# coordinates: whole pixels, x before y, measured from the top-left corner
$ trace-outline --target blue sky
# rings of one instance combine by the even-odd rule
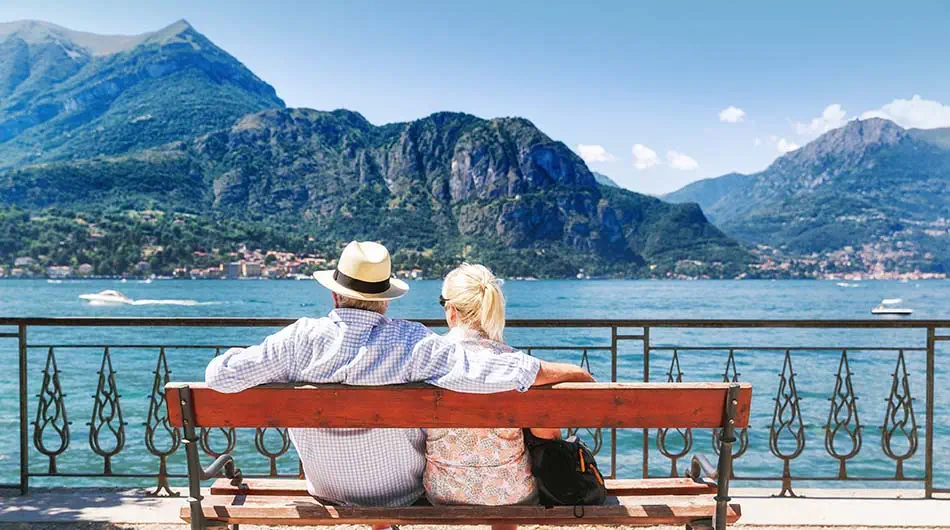
[[[441,110],[466,111],[483,117],[522,116],[583,155],[592,169],[605,173],[632,190],[657,194],[671,191],[689,182],[734,171],[750,172],[763,169],[783,151],[802,145],[824,131],[861,115],[887,116],[907,127],[950,126],[950,70],[947,66],[950,35],[950,2],[721,2],[532,2],[528,1],[426,2],[155,1],[151,2],[4,0],[0,6],[0,20],[41,19],[86,32],[131,34],[154,30],[184,18],[272,85],[289,105],[322,109],[345,108],[358,111],[376,124],[414,119]]]

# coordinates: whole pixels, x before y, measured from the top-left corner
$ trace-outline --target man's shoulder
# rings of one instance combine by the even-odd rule
[[[400,319],[388,319],[382,326],[397,333],[414,336],[424,337],[433,333],[425,326],[418,322]]]

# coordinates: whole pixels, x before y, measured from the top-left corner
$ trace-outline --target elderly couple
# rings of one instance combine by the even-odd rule
[[[479,393],[528,390],[531,386],[571,381],[594,381],[588,372],[574,365],[541,361],[514,350],[502,342],[505,323],[504,298],[498,281],[485,266],[464,264],[447,274],[439,298],[451,331],[441,337],[420,324],[384,317],[389,302],[408,293],[408,284],[391,277],[390,255],[386,248],[374,242],[351,242],[343,251],[336,270],[316,272],[313,277],[332,292],[334,308],[325,318],[303,318],[252,347],[230,350],[213,360],[206,369],[207,385],[220,392],[237,392],[263,383],[288,382],[337,383],[362,386],[425,382],[453,391]],[[379,506],[410,505],[414,503],[504,505],[537,502],[538,495],[521,429],[290,429],[290,435],[302,461],[309,493],[322,500],[338,504]],[[533,429],[534,435],[550,438],[559,436],[557,429]]]

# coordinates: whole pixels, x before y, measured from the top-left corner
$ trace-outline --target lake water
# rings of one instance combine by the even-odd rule
[[[892,282],[853,282],[844,287],[832,281],[507,281],[508,318],[711,319],[865,319],[883,298],[902,298],[914,311],[913,319],[950,319],[950,281]],[[76,280],[50,284],[45,280],[0,281],[0,316],[279,317],[323,316],[330,308],[329,294],[312,281],[158,281]],[[174,329],[30,328],[29,344],[69,344],[55,349],[71,432],[71,446],[56,460],[59,473],[98,473],[104,461],[89,448],[89,423],[103,348],[78,348],[74,345],[105,344],[202,344],[241,345],[257,342],[275,330],[263,328]],[[684,350],[677,352],[684,381],[721,381],[729,346],[769,347],[924,347],[923,330],[694,330],[652,329],[652,346],[703,346],[708,351]],[[863,426],[861,453],[847,464],[849,477],[893,476],[896,463],[883,452],[881,432],[897,359],[897,351],[851,350],[848,354],[860,421]],[[817,349],[791,352],[807,442],[802,456],[791,463],[793,475],[836,476],[839,463],[825,451],[825,428],[841,352]],[[156,473],[159,460],[145,451],[144,430],[158,349],[112,348],[111,353],[126,431],[126,448],[112,460],[114,473]],[[755,386],[749,450],[737,462],[737,475],[781,476],[783,462],[769,451],[769,431],[785,353],[777,349],[738,350],[734,356],[741,379]],[[7,374],[0,382],[0,484],[18,481],[16,339],[0,339],[0,362]],[[510,329],[506,335],[512,345],[565,345],[565,350],[536,352],[546,359],[579,362],[583,345],[610,345],[610,330],[544,330]],[[905,476],[923,476],[925,417],[925,357],[922,351],[904,352],[918,433],[918,450],[904,465]],[[950,343],[938,345],[935,408],[936,455],[950,452]],[[439,281],[416,281],[407,297],[391,304],[391,317],[440,318]],[[214,349],[192,350],[169,348],[166,352],[173,380],[199,380]],[[641,431],[618,432],[618,476],[640,476]],[[643,380],[642,342],[631,340],[619,343],[619,380]],[[30,419],[34,419],[48,348],[29,349]],[[237,442],[238,466],[252,472],[267,472],[267,462],[254,454],[254,432],[240,431]],[[31,485],[151,484],[154,479],[33,478]],[[91,306],[78,295],[116,288],[138,302],[133,305]],[[673,352],[659,348],[650,355],[651,381],[666,381]],[[589,363],[596,378],[610,380],[609,352],[591,351]],[[668,474],[671,464],[650,441],[650,468],[652,474]],[[693,450],[712,454],[709,430],[693,432]],[[939,487],[950,487],[950,463],[938,457],[935,477]],[[31,471],[46,473],[48,459],[31,446]],[[181,448],[169,462],[171,473],[185,473]],[[280,460],[280,472],[296,473],[295,457],[291,453]],[[897,436],[891,449],[898,454],[907,449],[907,439]],[[601,464],[608,466],[610,449],[605,445]],[[58,439],[47,432],[47,446],[57,446]]]

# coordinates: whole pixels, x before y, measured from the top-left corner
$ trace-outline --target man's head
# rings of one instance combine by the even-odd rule
[[[313,276],[318,282],[333,292],[334,308],[351,308],[383,313],[387,310],[389,301],[405,295],[410,288],[406,283],[392,277],[390,254],[384,246],[374,242],[354,242],[347,244],[340,257],[335,270],[314,272]]]
[[[334,292],[332,294],[334,308],[348,308],[374,312],[381,314],[385,314],[388,309],[389,301],[385,300],[361,300],[340,295]]]

